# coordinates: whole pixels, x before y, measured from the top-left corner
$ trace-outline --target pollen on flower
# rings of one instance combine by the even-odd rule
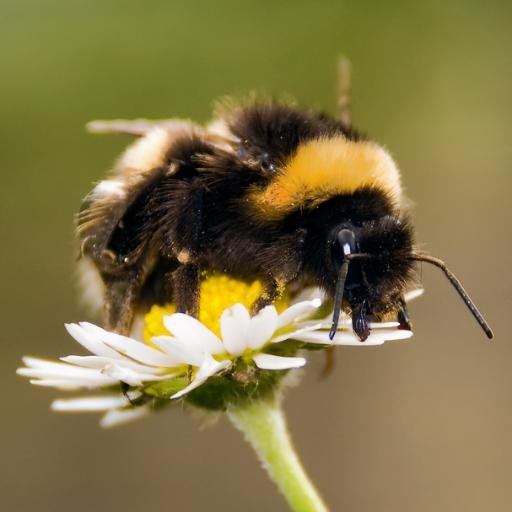
[[[173,304],[168,304],[164,306],[153,305],[147,314],[145,315],[144,320],[143,336],[146,343],[152,345],[151,338],[157,336],[166,335],[170,334],[163,324],[163,316],[170,315],[176,312],[176,306]]]
[[[261,282],[257,280],[249,283],[223,275],[217,274],[208,276],[201,282],[200,294],[199,320],[216,334],[220,336],[220,325],[219,320],[224,310],[237,303],[243,304],[249,310],[262,293],[263,289]],[[174,304],[168,304],[164,306],[153,305],[144,318],[144,340],[151,345],[151,337],[170,334],[163,324],[163,317],[177,312]],[[284,290],[274,305],[279,313],[289,305],[289,298]]]

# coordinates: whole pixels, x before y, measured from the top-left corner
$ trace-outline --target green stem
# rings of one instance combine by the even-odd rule
[[[276,484],[286,499],[292,510],[296,512],[327,512],[327,508],[314,486],[306,474],[296,453],[291,441],[279,400],[274,399],[259,400],[243,407],[229,409],[228,415],[232,423],[242,432],[255,451],[270,477]]]

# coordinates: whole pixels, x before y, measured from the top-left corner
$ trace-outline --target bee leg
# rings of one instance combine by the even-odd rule
[[[140,406],[145,404],[152,399],[150,396],[143,394],[135,398],[130,397],[128,393],[131,387],[126,383],[121,381],[120,383],[122,392],[124,396],[127,400],[132,406]]]
[[[399,329],[406,330],[412,330],[412,324],[409,315],[407,306],[405,301],[403,298],[400,300],[400,304],[398,312],[397,319],[399,323]]]
[[[352,323],[353,329],[359,338],[362,343],[367,339],[370,334],[370,330],[367,315],[368,312],[367,309],[366,301],[363,302],[355,306],[352,311]]]
[[[133,321],[136,305],[143,282],[139,272],[136,272],[124,278],[116,278],[110,277],[105,280],[106,287],[105,300],[105,327],[118,333],[125,335],[129,335]]]
[[[286,285],[285,281],[274,278],[270,278],[266,283],[264,283],[263,291],[258,299],[254,303],[251,308],[251,315],[254,315],[266,306],[270,305],[280,298],[283,292]]]
[[[270,266],[266,266],[265,271],[267,278],[264,282],[264,289],[261,295],[251,308],[251,313],[254,314],[264,307],[271,304],[281,297],[287,285],[299,275],[302,263],[302,254],[306,231],[305,229],[298,229],[294,234],[281,241],[280,245],[269,248],[264,255],[266,263],[271,262],[276,267]]]
[[[191,263],[182,265],[172,274],[173,286],[173,297],[177,307],[177,311],[193,316],[197,318],[199,313],[200,279],[200,270],[198,265]]]

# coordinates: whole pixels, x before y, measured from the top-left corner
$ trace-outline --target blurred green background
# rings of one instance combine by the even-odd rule
[[[300,386],[290,391],[286,404],[293,433],[306,465],[333,511],[510,511],[512,504],[512,343],[506,329],[511,312],[511,224],[512,6],[508,2],[228,1],[100,1],[0,0],[0,218],[2,305],[0,508],[7,511],[202,510],[285,511],[283,502],[239,436],[222,418],[214,427],[200,429],[201,421],[177,407],[116,431],[100,431],[96,416],[60,416],[47,410],[55,391],[35,388],[13,374],[24,353],[51,357],[77,352],[62,323],[89,318],[79,304],[74,273],[73,215],[94,180],[99,180],[129,138],[85,135],[84,124],[94,118],[187,117],[206,122],[215,97],[257,89],[295,96],[301,104],[335,111],[335,58],[344,53],[354,62],[354,123],[389,148],[401,167],[408,196],[412,197],[418,234],[426,249],[450,262],[495,329],[497,341],[489,345],[439,271],[425,267],[422,278],[428,294],[412,306],[416,334],[412,341],[375,348],[340,348],[334,375],[320,381],[321,357],[312,358]]]

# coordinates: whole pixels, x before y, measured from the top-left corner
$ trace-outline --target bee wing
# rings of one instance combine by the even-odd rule
[[[78,235],[81,241],[81,254],[90,256],[98,265],[100,269],[106,270],[112,265],[120,265],[129,264],[141,254],[147,241],[151,236],[151,231],[144,230],[144,223],[148,220],[139,214],[149,193],[155,183],[165,176],[172,175],[176,170],[176,166],[172,164],[169,166],[161,167],[138,173],[133,172],[118,178],[114,177],[100,182],[85,199],[77,217],[77,227]]]
[[[154,126],[145,134],[129,146],[114,165],[112,176],[100,182],[85,198],[77,217],[77,227],[81,245],[81,253],[91,257],[101,269],[107,270],[111,266],[117,266],[121,263],[128,263],[140,254],[152,232],[143,229],[145,220],[140,214],[140,210],[155,184],[165,176],[170,176],[176,172],[177,164],[169,163],[167,152],[179,136],[196,131],[195,126],[185,121],[177,121],[167,127],[161,126]],[[115,236],[117,249],[114,253],[109,245]]]
[[[170,154],[175,152],[180,140],[205,140],[210,145],[221,151],[232,150],[220,128],[213,129],[209,126],[204,129],[190,122],[181,120],[168,120],[156,121],[138,120],[132,121],[116,120],[114,121],[94,121],[88,125],[89,130],[99,133],[129,133],[141,136],[129,146],[114,165],[111,177],[99,183],[85,199],[77,218],[78,234],[81,240],[81,253],[89,256],[105,271],[119,269],[119,265],[128,265],[141,254],[156,228],[156,223],[144,213],[146,204],[152,194],[165,206],[161,194],[172,196],[172,190],[168,190],[168,186],[158,187],[159,182],[175,174],[180,166],[180,158],[173,162]],[[162,208],[158,209],[152,208],[155,215],[162,214]],[[173,188],[178,184],[173,180]]]

